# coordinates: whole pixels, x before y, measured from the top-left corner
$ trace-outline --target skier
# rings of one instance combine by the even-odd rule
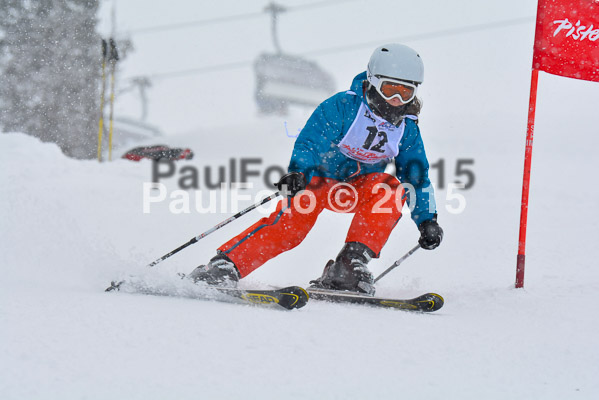
[[[423,81],[423,63],[418,53],[404,44],[388,44],[377,48],[371,56],[366,70],[354,78],[350,90],[335,94],[317,107],[296,140],[288,171],[276,185],[286,198],[278,203],[276,210],[218,248],[217,253],[207,264],[198,267],[188,276],[196,282],[202,281],[212,285],[233,286],[241,279],[274,257],[299,245],[314,225],[319,214],[326,208],[334,211],[355,213],[343,247],[335,259],[328,262],[321,277],[311,282],[312,287],[359,292],[374,295],[373,276],[367,265],[372,258],[378,258],[383,247],[400,218],[404,199],[413,209],[411,216],[420,231],[419,243],[423,249],[436,249],[443,238],[443,231],[438,224],[433,191],[428,176],[429,167],[417,121],[421,103],[416,96],[417,88]],[[384,172],[387,163],[394,159],[397,178]]]

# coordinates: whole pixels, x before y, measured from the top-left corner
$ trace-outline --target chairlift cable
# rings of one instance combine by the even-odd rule
[[[422,34],[418,34],[392,38],[390,39],[365,42],[359,44],[326,48],[322,49],[303,52],[301,55],[318,55],[351,51],[360,48],[367,48],[379,45],[386,42],[406,42],[431,39],[448,36],[481,31],[517,25],[534,22],[536,17],[522,17],[511,20],[472,25],[463,27],[451,28]]]
[[[472,25],[464,27],[446,29],[432,32],[367,42],[351,45],[325,48],[297,53],[300,56],[309,56],[340,53],[362,48],[367,48],[385,42],[393,42],[397,41],[402,42],[414,41],[432,39],[436,38],[488,30],[529,23],[535,20],[535,17],[522,17],[513,19],[489,23]],[[145,76],[154,79],[165,79],[185,76],[208,72],[229,70],[247,67],[253,65],[254,61],[251,60],[247,61],[240,61],[187,69],[183,70],[151,74]],[[132,77],[129,80],[136,78]]]
[[[251,13],[248,13],[208,19],[163,25],[128,30],[126,33],[133,34],[153,33],[154,32],[183,29],[194,26],[202,26],[222,23],[255,18],[264,16],[263,12],[255,12]]]
[[[230,22],[253,19],[256,18],[263,18],[265,15],[263,11],[252,12],[205,19],[193,21],[145,27],[127,30],[121,32],[119,33],[138,34],[144,34],[164,31],[184,29],[191,27],[197,27]],[[301,10],[313,8],[317,8],[332,5],[338,3],[346,3],[356,0],[326,0],[297,6],[285,7],[286,10],[291,11]]]

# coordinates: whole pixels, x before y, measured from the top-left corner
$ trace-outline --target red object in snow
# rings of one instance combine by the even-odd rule
[[[599,82],[599,0],[539,0],[538,5],[533,60],[533,69],[540,70],[551,74],[578,79]]]
[[[529,105],[522,192],[520,225],[517,260],[517,267],[515,287],[522,288],[524,284],[526,237],[529,190],[534,130],[538,77],[538,71],[542,71],[552,74],[571,78],[599,82],[599,0],[539,0],[538,4]]]
[[[154,146],[145,146],[132,149],[121,157],[133,161],[139,161],[144,158],[155,160],[168,160],[193,159],[193,153],[191,149],[187,148],[170,148],[165,145],[156,145]]]
[[[536,108],[536,104],[538,80],[538,70],[532,69],[531,84],[529,103],[529,107],[525,153],[521,205],[521,210],[519,236],[518,246],[516,278],[515,288],[522,288],[524,284],[525,260],[526,235],[527,229],[527,220],[530,180],[531,165],[534,131],[534,124]]]

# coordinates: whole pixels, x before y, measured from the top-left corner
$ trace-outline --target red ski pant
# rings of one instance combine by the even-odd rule
[[[283,199],[279,202],[275,211],[268,217],[263,218],[240,234],[219,247],[236,265],[243,278],[272,258],[299,245],[314,225],[320,213],[325,209],[346,213],[355,213],[346,238],[345,242],[360,242],[368,246],[378,257],[380,252],[401,216],[401,211],[404,200],[404,190],[399,181],[391,175],[383,173],[374,173],[356,177],[348,182],[340,182],[334,179],[315,177],[311,180],[305,191],[292,198]]]

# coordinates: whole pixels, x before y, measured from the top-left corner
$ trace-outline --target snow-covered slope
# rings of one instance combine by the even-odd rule
[[[311,302],[303,309],[287,312],[203,301],[103,292],[110,280],[132,274],[148,280],[168,280],[209,260],[215,248],[263,215],[254,211],[150,270],[145,265],[233,214],[229,211],[220,213],[170,212],[170,201],[152,204],[150,213],[143,213],[143,182],[151,182],[152,164],[120,160],[103,164],[66,159],[55,146],[19,133],[0,135],[0,396],[4,399],[273,399],[277,398],[354,399],[427,399],[441,396],[448,399],[595,399],[599,394],[599,345],[595,337],[599,325],[594,307],[599,284],[598,258],[597,169],[599,85],[541,74],[539,89],[529,219],[525,290],[514,290],[520,196],[533,29],[529,27],[509,27],[481,33],[412,43],[426,59],[427,81],[420,92],[425,102],[420,124],[431,163],[445,159],[445,183],[454,182],[457,160],[472,159],[475,185],[462,193],[467,201],[464,211],[454,215],[447,209],[457,205],[446,189],[437,191],[439,220],[446,233],[443,244],[433,252],[419,251],[379,283],[378,294],[402,297],[433,291],[445,296],[445,307],[431,316]],[[208,126],[167,138],[170,146],[191,146],[196,159],[178,163],[175,177],[163,180],[170,194],[177,189],[184,165],[199,170],[201,193],[187,191],[192,200],[210,197],[204,182],[205,167],[211,167],[213,181],[220,165],[229,173],[229,159],[260,158],[262,163],[251,166],[262,174],[252,179],[251,197],[266,188],[262,175],[267,166],[286,167],[294,141],[285,133],[285,121],[290,134],[305,123],[306,114],[286,118],[243,118],[232,121],[204,118]],[[341,248],[351,217],[325,211],[306,240],[297,248],[266,264],[241,283],[247,286],[306,285]],[[380,273],[416,243],[419,234],[408,217],[399,222],[379,260],[370,263],[374,274]],[[359,71],[339,56],[339,76],[349,78]],[[214,103],[214,110],[227,99],[211,96],[197,101]],[[439,182],[438,169],[432,171],[432,181]],[[238,107],[252,107],[241,99]]]
[[[211,256],[215,247],[260,216],[256,210],[149,271],[143,266],[231,214],[171,214],[168,202],[152,204],[151,213],[143,214],[142,184],[151,180],[151,163],[120,160],[108,164],[67,160],[56,147],[21,134],[2,135],[1,214],[0,390],[3,398],[153,398],[308,398],[426,398],[441,395],[451,398],[591,398],[598,393],[594,298],[599,287],[596,266],[596,189],[587,184],[597,166],[590,145],[577,148],[570,141],[557,143],[557,135],[539,135],[532,196],[526,290],[513,290],[518,211],[520,151],[474,148],[476,185],[464,193],[468,203],[463,213],[455,216],[445,211],[444,191],[437,191],[446,240],[436,252],[419,252],[380,282],[379,293],[400,297],[434,290],[446,296],[446,307],[432,316],[313,302],[299,311],[287,312],[200,301],[102,292],[109,281],[126,273],[150,279],[168,279],[178,272],[187,272]],[[335,255],[343,241],[350,217],[326,212],[303,244],[251,274],[244,286],[302,284],[319,275],[324,262]],[[221,130],[218,142],[209,142],[207,133],[177,137],[173,143],[186,143],[196,150],[197,159],[178,164],[198,167],[226,165],[230,156],[264,157],[263,165],[284,165],[293,141],[281,133],[279,121],[272,119],[247,128],[256,133],[251,138],[239,137],[237,129]],[[380,260],[371,265],[379,273],[414,244],[418,233],[408,217],[395,230]],[[212,148],[222,142],[237,143],[227,155]],[[555,124],[577,124],[577,130],[590,132],[584,121],[559,122]],[[178,176],[163,181],[170,191],[177,189]],[[263,143],[281,151],[261,153]],[[258,177],[253,193],[265,186]],[[443,148],[454,155],[462,146]],[[556,132],[548,123],[538,131]]]

